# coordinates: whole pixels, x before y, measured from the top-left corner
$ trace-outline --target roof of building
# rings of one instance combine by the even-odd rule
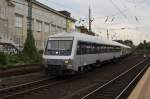
[[[69,18],[71,15],[71,13],[67,11],[63,10],[64,11],[57,11],[64,15],[68,16]]]
[[[50,37],[74,37],[78,39],[79,40],[92,42],[97,43],[109,45],[122,46],[120,47],[130,48],[130,47],[117,42],[110,40],[100,38],[96,36],[93,36],[81,33],[77,32],[68,32],[70,33],[62,32],[64,33],[59,33],[49,36]]]
[[[53,12],[54,13],[61,16],[71,20],[75,22],[77,20],[73,18],[63,14],[56,10],[46,5],[43,5],[45,4],[38,2],[40,1],[33,0],[33,3],[43,8]]]

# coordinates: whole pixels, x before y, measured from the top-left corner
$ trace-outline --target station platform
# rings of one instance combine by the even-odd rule
[[[128,99],[150,99],[150,67],[149,67],[141,79],[133,90],[131,94],[129,95]]]

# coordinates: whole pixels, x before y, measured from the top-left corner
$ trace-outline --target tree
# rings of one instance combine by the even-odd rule
[[[23,50],[23,54],[26,61],[27,60],[29,62],[35,62],[40,60],[40,55],[37,50],[35,45],[35,41],[32,33],[32,0],[27,0],[28,2],[28,20],[29,20],[27,32],[27,38],[25,42]]]
[[[142,42],[138,45],[136,49],[137,51],[141,51],[143,53],[150,53],[150,42],[149,42],[143,41],[145,42]]]
[[[140,50],[144,49],[144,44],[142,43],[140,43],[137,47],[138,50]]]
[[[27,35],[27,37],[24,45],[23,52],[23,57],[24,57],[26,61],[33,62],[39,61],[40,57],[40,54],[39,54],[35,45],[35,42],[32,32],[28,32]]]
[[[134,46],[133,42],[130,40],[125,40],[124,43],[126,45],[130,46],[130,47]]]
[[[134,46],[133,41],[129,40],[124,40],[126,41],[120,40],[115,40],[115,41],[128,46],[133,47]]]

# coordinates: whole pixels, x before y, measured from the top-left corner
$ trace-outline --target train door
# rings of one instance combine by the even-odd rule
[[[79,67],[82,66],[82,57],[81,59],[82,55],[81,44],[78,40],[76,47],[77,48],[76,51],[77,49],[76,53],[74,61],[75,61],[75,65]]]
[[[124,53],[124,49],[125,48],[121,47],[121,57]]]
[[[84,50],[83,43],[82,42],[78,42],[77,45],[77,52],[75,60],[77,65],[80,67],[84,65]]]
[[[80,50],[79,49],[80,53],[80,57],[79,58],[80,62],[80,66],[83,66],[84,64],[84,44],[81,42],[79,42],[79,46]]]

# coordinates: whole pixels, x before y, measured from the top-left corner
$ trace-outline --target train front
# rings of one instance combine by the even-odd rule
[[[43,55],[43,59],[44,67],[46,75],[53,75],[57,76],[58,75],[62,75],[67,74],[71,72],[73,68],[72,61],[73,57],[72,53],[73,45],[73,37],[50,37],[47,42],[47,44]]]

